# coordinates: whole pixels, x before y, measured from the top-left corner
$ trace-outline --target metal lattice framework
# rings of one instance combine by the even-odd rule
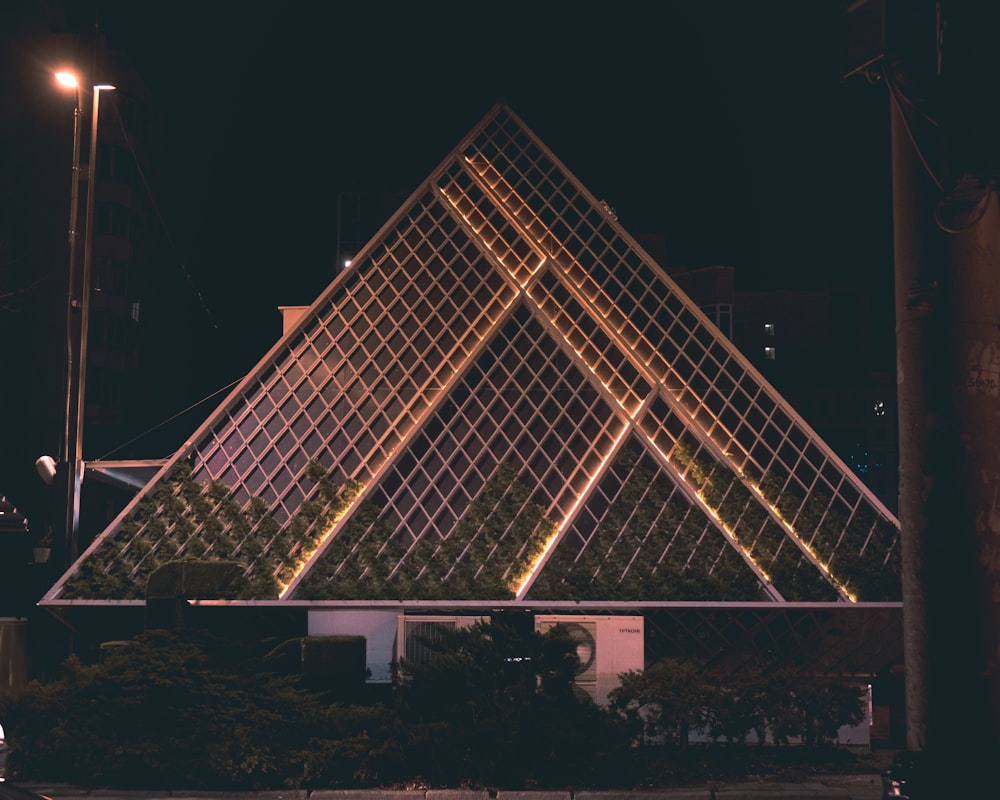
[[[898,600],[898,522],[624,230],[609,207],[597,201],[507,107],[497,105],[469,134],[168,463],[45,597],[46,604],[139,601],[151,571],[169,560],[226,558],[243,563],[250,601],[451,600],[680,600],[844,602]]]

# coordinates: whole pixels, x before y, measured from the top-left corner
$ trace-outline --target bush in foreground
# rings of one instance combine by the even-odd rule
[[[437,646],[430,664],[401,664],[394,690],[380,703],[348,705],[265,657],[275,643],[226,640],[201,631],[152,631],[105,649],[101,663],[88,665],[70,657],[58,681],[31,684],[0,699],[0,711],[11,745],[9,772],[14,779],[62,782],[89,787],[228,790],[278,788],[352,788],[408,786],[526,788],[624,788],[675,784],[830,763],[843,770],[845,753],[834,748],[752,748],[739,745],[741,730],[757,720],[746,704],[727,701],[711,712],[711,697],[720,698],[732,687],[710,687],[701,676],[678,669],[625,676],[609,710],[574,695],[575,645],[555,630],[545,636],[494,624],[457,631]],[[817,718],[815,710],[831,703],[830,687],[818,687],[807,709],[779,694],[769,708],[782,710],[783,731],[810,724],[818,740],[839,718]],[[688,747],[680,732],[710,722],[713,734],[730,740],[733,745]],[[650,725],[661,734],[657,746],[649,746]]]

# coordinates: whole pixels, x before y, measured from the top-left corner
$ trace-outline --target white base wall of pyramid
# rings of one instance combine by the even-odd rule
[[[339,609],[335,610],[314,610],[308,612],[308,636],[364,636],[366,643],[366,665],[368,672],[367,683],[390,683],[392,679],[391,670],[398,624],[399,610],[372,610]]]
[[[434,631],[445,627],[451,630],[489,621],[489,616],[469,615],[405,615],[396,610],[333,609],[308,611],[308,636],[362,636],[366,640],[367,683],[389,683],[392,679],[391,663],[396,659],[422,660],[423,649],[420,638],[433,638]],[[641,616],[593,615],[560,615],[540,614],[535,617],[534,630],[545,633],[559,626],[576,642],[580,664],[573,683],[596,702],[606,704],[609,693],[618,686],[620,673],[644,669],[644,641],[645,619]]]
[[[575,686],[599,704],[605,705],[611,691],[619,685],[619,674],[644,670],[644,618],[640,616],[590,615],[536,615],[535,620],[535,631],[545,633],[554,628],[562,628],[577,644],[579,663],[574,681]]]

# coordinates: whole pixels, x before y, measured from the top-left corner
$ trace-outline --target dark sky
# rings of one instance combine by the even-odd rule
[[[594,3],[510,0],[500,3],[213,0],[101,0],[97,18],[110,47],[127,51],[150,87],[163,128],[152,179],[159,214],[157,265],[175,286],[176,305],[145,316],[144,328],[165,349],[191,349],[180,361],[195,380],[171,400],[182,407],[244,374],[280,335],[279,305],[310,303],[334,276],[337,201],[342,192],[395,192],[406,198],[495,102],[505,100],[596,197],[609,201],[631,234],[663,234],[668,264],[681,267],[723,263],[735,265],[741,288],[792,288],[866,282],[888,301],[891,278],[889,199],[888,99],[882,87],[840,78],[841,26],[839,2],[720,0]],[[7,0],[0,9],[0,37],[6,60],[51,94],[44,42],[28,39],[29,23],[63,4],[85,26],[93,25],[95,1]],[[26,133],[12,152],[36,150],[32,169],[45,169],[56,187],[69,186],[69,117],[60,98],[16,104],[0,83],[5,136],[64,122],[67,141],[48,154]],[[33,206],[2,193],[5,212],[39,208],[62,221],[68,200]],[[205,415],[184,423],[192,431]]]
[[[630,233],[663,233],[670,265],[735,264],[743,287],[813,285],[889,275],[887,97],[860,79],[841,82],[839,2],[716,0],[604,3],[539,1],[480,4],[440,2],[230,2],[100,0],[96,14],[109,46],[128,51],[153,91],[164,126],[156,188],[167,238],[219,326],[239,326],[249,311],[311,301],[330,278],[339,192],[396,190],[407,196],[496,100],[505,100],[597,197],[608,200]],[[68,4],[82,24],[93,24],[95,0]]]
[[[164,126],[160,191],[178,249],[223,319],[232,275],[258,275],[244,300],[306,302],[330,277],[332,223],[339,191],[395,189],[409,194],[494,102],[504,99],[598,197],[609,200],[631,233],[663,232],[671,264],[734,263],[746,285],[827,283],[888,271],[888,106],[881,88],[840,80],[839,2],[749,2],[745,0],[649,3],[509,2],[493,4],[308,2],[289,4],[176,0],[162,3],[103,2],[101,13],[109,44],[129,50],[157,96]]]

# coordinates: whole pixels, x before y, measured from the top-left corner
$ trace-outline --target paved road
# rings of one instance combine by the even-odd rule
[[[762,782],[736,782],[713,785],[631,791],[523,791],[417,790],[297,790],[248,793],[181,791],[158,791],[84,790],[70,786],[35,784],[20,784],[54,800],[82,800],[87,797],[96,800],[881,800],[881,786],[879,776],[874,774],[823,776],[808,782],[790,783],[770,781]]]

